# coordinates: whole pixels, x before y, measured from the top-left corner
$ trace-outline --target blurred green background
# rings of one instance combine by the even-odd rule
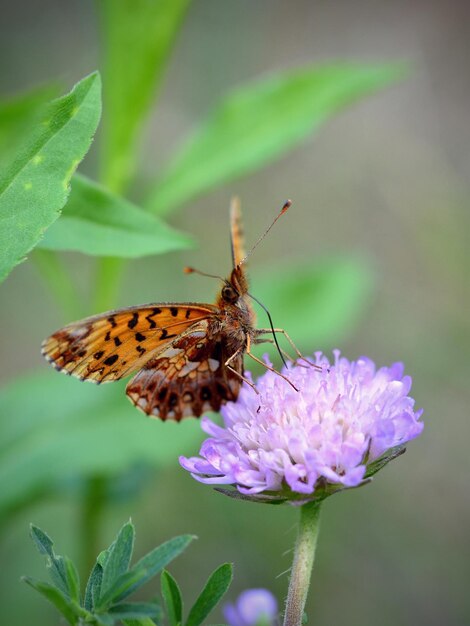
[[[468,111],[470,38],[468,2],[310,2],[194,0],[181,26],[161,84],[158,102],[143,137],[137,175],[126,195],[139,204],[177,147],[228,91],[263,75],[336,60],[374,63],[404,61],[411,67],[406,78],[346,108],[293,151],[270,165],[190,201],[166,218],[174,226],[194,236],[198,248],[128,262],[116,304],[122,306],[151,301],[212,300],[216,287],[208,278],[183,276],[183,265],[224,273],[229,270],[228,203],[233,192],[241,196],[248,242],[253,244],[287,197],[294,206],[257,249],[250,262],[252,290],[270,308],[276,325],[284,326],[306,353],[338,347],[351,359],[366,353],[380,365],[403,359],[414,381],[412,394],[424,409],[425,431],[403,457],[380,474],[369,488],[344,494],[326,503],[308,610],[312,624],[461,625],[470,623],[468,584],[470,580],[468,462],[469,421],[464,410],[468,404],[469,292],[468,284],[470,127]],[[268,507],[232,501],[193,481],[177,464],[177,455],[197,453],[200,437],[195,419],[176,425],[146,420],[115,387],[96,388],[57,376],[40,358],[40,340],[69,320],[31,262],[20,265],[0,288],[1,378],[9,390],[1,402],[2,454],[0,470],[4,506],[0,540],[2,621],[11,625],[59,623],[57,614],[18,580],[23,573],[42,577],[43,565],[27,536],[30,520],[53,536],[58,550],[82,562],[108,543],[129,516],[137,527],[137,556],[173,535],[190,531],[200,538],[172,568],[187,598],[192,599],[211,570],[224,560],[235,562],[235,577],[230,596],[248,587],[268,586],[281,601],[286,591],[297,512],[291,507]],[[75,0],[16,1],[3,7],[0,26],[1,92],[4,97],[53,81],[62,93],[84,75],[101,66],[95,5]],[[64,257],[79,293],[86,292],[97,260],[69,252]],[[293,265],[299,269],[288,299],[276,297],[276,280]],[[100,135],[79,171],[97,177]],[[108,434],[109,449],[92,448]],[[42,398],[36,407],[28,406],[28,397]],[[84,313],[96,312],[84,301]],[[121,428],[113,441],[115,422]]]

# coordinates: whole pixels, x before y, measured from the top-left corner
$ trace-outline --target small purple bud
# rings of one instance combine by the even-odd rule
[[[239,596],[235,604],[226,604],[223,609],[224,616],[229,626],[271,626],[275,624],[277,619],[278,609],[277,601],[271,592],[265,589],[251,589],[243,591]]]

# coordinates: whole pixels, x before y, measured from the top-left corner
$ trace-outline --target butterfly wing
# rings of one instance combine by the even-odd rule
[[[244,241],[244,232],[241,214],[240,202],[238,197],[234,197],[231,202],[230,211],[230,234],[233,268],[238,267],[245,256]]]
[[[240,388],[241,378],[224,364],[229,357],[224,342],[211,340],[208,336],[208,321],[195,325],[185,333],[174,339],[145,365],[128,384],[126,392],[134,405],[148,415],[166,420],[171,419],[179,421],[186,416],[199,416],[205,411],[218,411],[221,405],[228,400],[236,400]],[[241,375],[243,368],[243,354],[230,361],[230,366]]]
[[[42,352],[45,358],[58,370],[81,379],[99,383],[117,380],[142,367],[157,351],[194,325],[216,314],[218,310],[212,305],[188,303],[166,304],[151,304],[108,312],[70,324],[57,331],[45,340],[42,345]]]

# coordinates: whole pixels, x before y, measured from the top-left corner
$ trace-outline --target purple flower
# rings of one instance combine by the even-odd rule
[[[256,626],[261,624],[268,626],[276,623],[278,608],[276,599],[271,592],[265,589],[248,589],[240,594],[235,604],[226,604],[223,609],[224,616],[229,626]]]
[[[298,392],[277,374],[267,371],[256,383],[259,395],[247,384],[243,385],[237,402],[231,402],[222,408],[225,427],[219,426],[205,416],[201,423],[203,430],[211,436],[202,443],[199,457],[180,457],[180,464],[202,483],[235,485],[239,493],[253,497],[264,492],[263,496],[303,501],[323,497],[341,489],[357,486],[404,449],[403,444],[419,435],[424,427],[420,419],[423,410],[414,411],[414,400],[408,396],[411,386],[411,377],[403,375],[404,366],[400,363],[378,369],[367,356],[351,362],[334,350],[334,365],[321,353],[315,353],[315,362],[322,370],[298,362],[282,371],[297,388]]]

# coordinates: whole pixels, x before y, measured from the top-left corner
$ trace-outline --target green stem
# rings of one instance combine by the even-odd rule
[[[37,267],[60,304],[69,321],[81,317],[83,313],[83,306],[75,288],[74,283],[66,270],[63,263],[59,258],[56,252],[44,249],[36,248],[31,256]]]
[[[301,506],[300,521],[290,578],[284,618],[284,626],[301,626],[310,582],[310,578],[313,565],[319,528],[320,503],[311,502]]]
[[[124,267],[125,260],[115,257],[105,257],[98,259],[97,264],[95,287],[95,291],[93,301],[93,309],[95,313],[100,313],[115,307],[119,291],[121,278]]]
[[[85,485],[85,490],[82,503],[81,528],[82,568],[83,576],[87,576],[92,568],[101,549],[100,532],[102,517],[106,507],[107,493],[107,486],[108,482],[106,478],[102,476],[94,476],[87,479]]]

